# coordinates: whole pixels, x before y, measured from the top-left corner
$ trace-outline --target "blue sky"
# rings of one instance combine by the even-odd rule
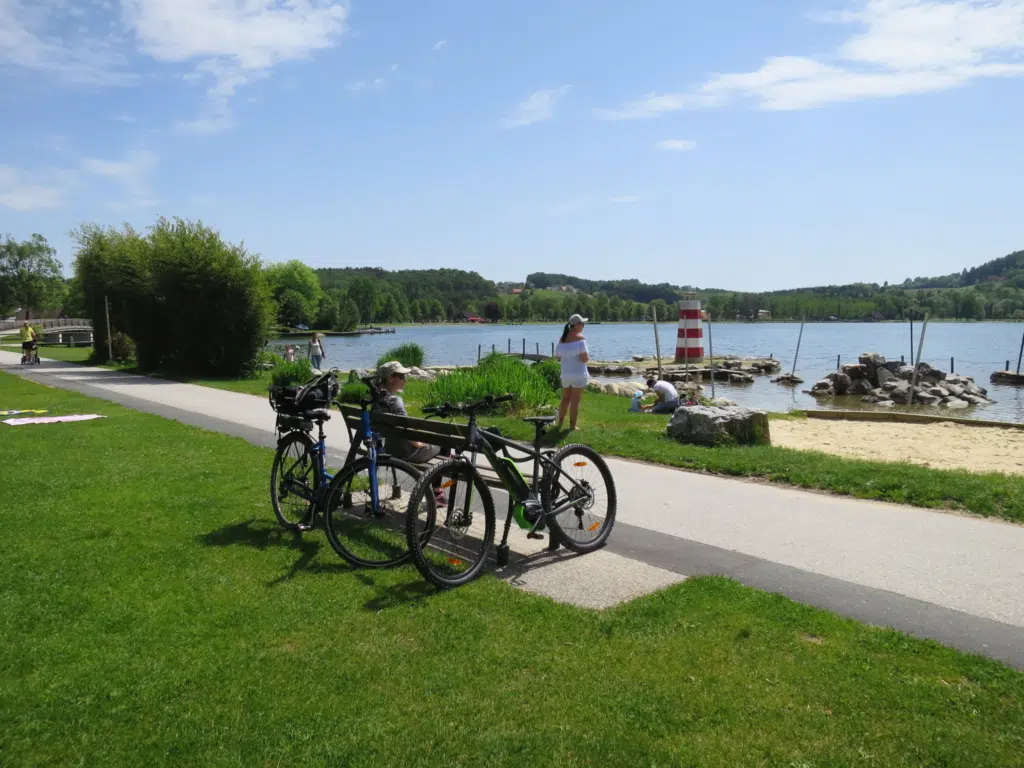
[[[0,233],[46,235],[70,264],[69,229],[84,221],[145,227],[159,215],[200,218],[270,261],[298,258],[314,266],[461,267],[497,280],[521,280],[531,270],[754,290],[948,273],[1023,248],[1024,0],[720,0],[714,4],[684,0],[520,0],[516,3],[457,0],[0,0]]]

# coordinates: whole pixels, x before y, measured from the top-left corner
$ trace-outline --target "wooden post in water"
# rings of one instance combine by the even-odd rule
[[[910,354],[911,358],[910,365],[915,365],[914,358],[914,340],[913,317],[913,312],[911,309],[910,314]]]
[[[522,341],[522,354],[523,358],[525,358],[526,352],[526,342],[525,337]]]
[[[660,348],[660,344],[657,315],[656,307],[652,306],[653,324],[656,349],[656,355],[659,381],[662,377],[662,368]]]
[[[479,363],[481,359],[482,348],[482,344],[478,344],[478,359],[477,357],[478,363]]]
[[[554,358],[555,356],[555,344],[553,341],[551,344],[551,357]]]
[[[802,320],[798,337],[798,342],[794,359],[791,375],[795,376],[795,372],[801,344],[802,339],[802,335],[804,327],[804,320]]]
[[[918,367],[920,364],[927,324],[928,315],[925,313],[919,339],[917,355],[917,364],[915,364],[908,400],[908,405],[912,405],[916,385],[918,376]]]
[[[539,342],[535,342],[536,348],[536,356],[539,357]]]
[[[109,307],[109,300],[107,295],[105,295],[105,305],[106,325],[108,349],[108,360],[112,360],[112,348],[111,331]]]
[[[1020,350],[1016,372],[1019,374],[1020,372],[1022,357],[1024,357],[1024,334],[1022,334],[1021,350]]]
[[[715,389],[715,372],[713,350],[712,321],[712,316],[709,311],[707,324],[709,345],[711,378],[712,394],[712,399],[716,398]]]
[[[837,355],[837,369],[836,367],[837,372],[840,371],[841,367],[841,354]]]
[[[950,373],[955,373],[955,361],[953,356],[951,356],[950,363]]]
[[[492,354],[494,354],[496,350],[496,345],[492,343]]]
[[[507,342],[507,350],[508,354],[511,354],[511,339],[509,338]]]

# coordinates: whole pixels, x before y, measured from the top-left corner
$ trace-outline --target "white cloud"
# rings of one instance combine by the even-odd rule
[[[335,46],[344,31],[348,13],[346,0],[120,0],[120,9],[105,0],[0,0],[0,64],[55,73],[69,82],[108,85],[139,82],[139,75],[128,70],[129,56],[140,53],[161,64],[190,67],[186,78],[208,83],[205,106],[199,118],[181,126],[189,131],[220,131],[232,125],[230,103],[237,90],[266,76],[279,64],[308,58],[315,52]]]
[[[695,150],[697,145],[694,141],[675,139],[670,139],[657,142],[656,146],[662,150],[682,152]]]
[[[343,32],[348,11],[346,5],[336,0],[247,0],[243,3],[233,0],[122,0],[122,14],[125,23],[134,35],[140,50],[159,62],[195,65],[195,75],[209,82],[206,108],[199,118],[182,126],[187,130],[208,132],[222,130],[232,125],[230,102],[237,89],[267,76],[280,63],[305,59],[317,51],[333,47]]]
[[[120,42],[116,35],[95,36],[91,34],[89,25],[69,24],[69,19],[85,13],[81,9],[70,5],[62,0],[44,0],[40,2],[26,2],[22,0],[0,0],[0,65],[7,64],[26,69],[52,73],[70,83],[96,85],[124,85],[136,81],[136,76],[124,70],[125,59],[118,49]]]
[[[439,51],[445,47],[448,41],[443,39],[436,42],[433,46],[433,51]]]
[[[159,162],[157,155],[150,150],[132,150],[125,154],[124,159],[114,161],[91,158],[82,159],[81,166],[85,172],[105,178],[121,187],[128,196],[130,205],[136,207],[146,207],[154,204],[150,177],[157,167]]]
[[[636,195],[628,195],[624,196],[615,197],[611,198],[610,202],[618,204],[626,204],[635,203],[639,202],[642,198]]]
[[[372,80],[361,80],[355,81],[346,85],[345,89],[350,92],[358,94],[370,90],[377,90],[383,88],[386,84],[386,78],[378,77]]]
[[[570,86],[563,86],[553,89],[537,90],[519,104],[513,114],[503,121],[505,128],[511,128],[520,127],[550,120],[560,99],[569,91]]]
[[[55,208],[61,205],[72,180],[63,172],[52,172],[28,175],[23,171],[7,166],[0,166],[0,205],[21,212],[28,212],[39,209]]]
[[[603,119],[642,119],[678,110],[725,106],[737,100],[750,99],[764,110],[792,110],[809,109],[840,102],[944,91],[984,78],[1024,77],[1024,0],[858,0],[850,11],[811,17],[820,22],[855,26],[859,28],[831,56],[820,58],[801,56],[777,56],[768,58],[760,68],[751,72],[716,75],[697,88],[679,93],[652,94],[613,110],[594,110]]]

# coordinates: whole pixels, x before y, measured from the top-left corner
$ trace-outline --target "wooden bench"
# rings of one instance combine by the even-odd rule
[[[391,414],[377,411],[371,411],[371,428],[386,440],[395,437],[400,439],[420,442],[452,450],[464,448],[466,441],[466,425]],[[342,403],[340,407],[351,446],[354,446],[361,431],[361,407]],[[485,462],[478,462],[477,467],[488,486],[502,489],[502,484],[490,466]],[[527,483],[532,483],[532,461],[519,464]],[[423,470],[450,457],[442,454],[426,463],[413,464]],[[365,453],[365,448],[361,447],[358,453]]]

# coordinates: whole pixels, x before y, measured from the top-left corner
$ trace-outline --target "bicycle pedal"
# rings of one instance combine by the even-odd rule
[[[541,540],[545,539],[544,535],[535,532],[531,532],[527,534],[527,539]]]

